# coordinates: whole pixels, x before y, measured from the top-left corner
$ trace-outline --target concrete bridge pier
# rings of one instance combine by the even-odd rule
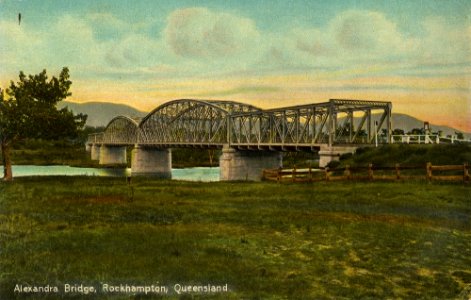
[[[99,144],[93,144],[90,146],[90,150],[91,160],[93,160],[98,161],[100,158],[100,151],[101,145]]]
[[[261,181],[262,175],[264,169],[272,169],[282,167],[282,155],[280,152],[268,151],[240,151],[224,145],[219,161],[220,169],[220,181],[235,181],[240,180]]]
[[[99,158],[99,164],[102,165],[108,165],[125,164],[127,163],[126,158],[126,146],[115,146],[103,145],[100,147]]]
[[[339,161],[342,154],[345,154],[350,153],[354,154],[357,148],[358,147],[338,146],[322,146],[318,152],[319,156],[319,167],[323,168],[327,166],[331,161]]]
[[[86,153],[87,152],[91,152],[92,145],[87,143],[85,146]]]
[[[136,145],[132,152],[131,167],[131,176],[152,176],[167,179],[171,179],[172,175],[172,162],[171,149],[164,149],[152,147],[148,147]]]

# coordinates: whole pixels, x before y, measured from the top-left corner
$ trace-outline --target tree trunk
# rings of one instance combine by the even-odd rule
[[[2,141],[1,145],[2,157],[4,173],[3,181],[12,181],[13,179],[12,168],[11,164],[10,151],[10,147],[7,143]]]

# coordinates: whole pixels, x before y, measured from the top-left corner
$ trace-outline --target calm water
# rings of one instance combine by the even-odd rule
[[[112,176],[117,177],[130,175],[131,171],[131,168],[123,169],[91,168],[83,168],[57,165],[53,166],[41,166],[24,165],[20,166],[13,166],[13,177],[36,176],[63,176],[61,175],[70,176]],[[172,169],[172,179],[176,180],[199,181],[219,181],[219,167],[207,168],[209,167],[195,167],[197,168]],[[0,178],[3,178],[3,167],[1,170]]]

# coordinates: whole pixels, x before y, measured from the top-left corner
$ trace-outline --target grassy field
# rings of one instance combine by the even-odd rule
[[[200,183],[135,179],[130,186],[121,178],[48,177],[15,179],[12,183],[0,183],[0,299],[35,298],[122,299],[160,298],[157,294],[149,295],[102,292],[103,284],[164,285],[170,289],[164,298],[265,299],[355,299],[362,298],[385,299],[445,299],[466,298],[471,290],[471,187],[462,184],[392,183],[332,183],[298,184],[252,183]],[[174,284],[191,285],[227,285],[230,292],[212,293],[175,293]],[[59,293],[38,294],[14,293],[16,284],[26,286],[50,285],[59,287]],[[64,293],[64,284],[93,286],[98,292],[85,295],[78,293]]]

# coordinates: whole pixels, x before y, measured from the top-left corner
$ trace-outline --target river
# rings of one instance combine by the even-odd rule
[[[130,168],[125,169],[103,168],[83,168],[58,165],[46,166],[22,165],[13,165],[12,169],[14,177],[37,176],[101,176],[122,177],[129,176],[131,172]],[[199,181],[206,182],[213,181],[219,181],[219,167],[215,167],[211,168],[207,167],[197,167],[193,168],[172,169],[172,180]],[[3,178],[3,173],[2,171],[0,178]]]

